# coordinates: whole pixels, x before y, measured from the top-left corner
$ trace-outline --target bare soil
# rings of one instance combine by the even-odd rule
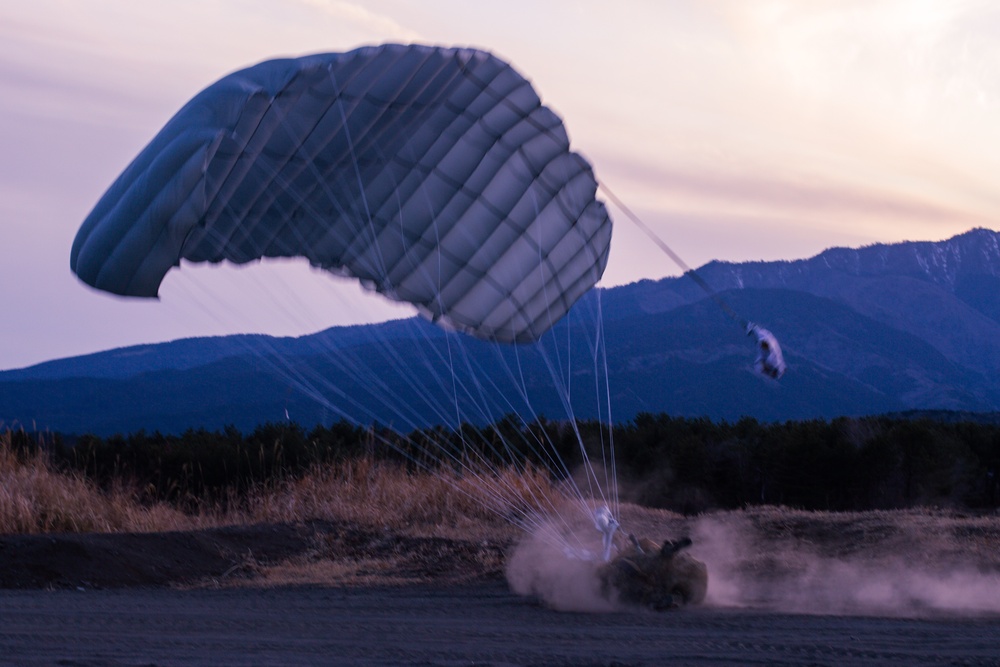
[[[558,612],[540,599],[515,595],[503,579],[505,561],[516,543],[501,530],[494,539],[410,535],[357,524],[320,521],[147,534],[65,534],[0,536],[0,664],[25,665],[341,665],[591,665],[1000,665],[1000,519],[930,512],[845,514],[813,514],[773,508],[693,518],[626,507],[622,519],[633,530],[654,538],[693,535],[692,552],[710,564],[709,597],[705,605],[662,613],[624,608],[610,613]],[[928,593],[943,583],[962,600],[937,604]],[[957,568],[968,578],[950,578],[942,568]],[[916,586],[898,573],[914,567]],[[887,597],[884,586],[896,586],[904,595]]]
[[[341,575],[328,583],[378,583],[451,582],[502,578],[504,551],[510,545],[491,542],[411,536],[343,523],[315,521],[306,523],[225,527],[193,531],[154,533],[13,535],[0,536],[0,589],[113,589],[133,587],[184,587],[289,583],[275,576],[275,571],[300,571],[310,563],[330,562],[355,564],[341,569]]]
[[[358,585],[495,581],[503,579],[506,562],[522,533],[508,527],[472,530],[398,531],[353,522],[317,520],[297,523],[247,525],[161,533],[67,533],[32,535],[0,535],[0,589],[111,589],[135,587],[270,586],[296,584]],[[819,561],[890,567],[900,562],[932,572],[963,568],[1000,578],[1000,515],[980,516],[933,510],[851,513],[816,513],[769,507],[688,517],[669,512],[623,505],[621,521],[632,533],[658,541],[685,536],[694,537],[693,554],[709,563],[710,577],[735,572],[767,580],[786,577]]]
[[[44,665],[100,667],[149,666],[326,665],[436,667],[478,666],[483,667],[545,666],[624,667],[675,665],[778,665],[847,666],[1000,665],[1000,627],[994,618],[911,619],[779,614],[755,609],[700,607],[671,613],[627,612],[604,614],[559,613],[512,593],[500,581],[456,585],[416,585],[356,588],[300,587],[175,590],[152,588],[88,591],[0,591],[0,664],[34,667]]]

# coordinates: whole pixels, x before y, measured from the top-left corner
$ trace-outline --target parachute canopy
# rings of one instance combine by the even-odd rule
[[[384,44],[348,52],[269,61],[229,75],[202,91],[180,110],[116,180],[83,223],[72,246],[71,268],[85,283],[119,295],[154,297],[166,273],[181,261],[246,263],[265,257],[305,257],[314,266],[359,279],[363,285],[393,299],[414,303],[421,313],[447,327],[506,342],[533,341],[553,325],[604,274],[612,227],[605,206],[595,199],[596,182],[587,160],[569,150],[568,136],[559,117],[542,104],[529,83],[502,60],[479,50]]]

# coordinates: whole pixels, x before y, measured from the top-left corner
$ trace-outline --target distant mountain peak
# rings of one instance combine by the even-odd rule
[[[752,286],[782,287],[817,272],[833,271],[859,277],[872,277],[882,275],[906,275],[919,278],[954,289],[959,278],[970,275],[984,275],[1000,277],[1000,232],[982,228],[973,229],[942,241],[906,241],[888,244],[878,243],[856,248],[832,247],[810,258],[788,261],[710,262],[697,270],[717,289],[741,289]]]
[[[856,249],[832,248],[805,262],[821,262],[828,267],[859,276],[871,276],[889,273],[918,276],[939,284],[954,287],[959,276],[969,274],[981,274],[997,276],[1000,272],[1000,233],[983,228],[976,228],[942,241],[911,241],[889,244],[874,244]]]
[[[750,370],[752,346],[689,276],[643,281],[588,295],[559,326],[568,328],[562,339],[579,346],[568,358],[586,359],[595,314],[600,311],[610,373],[607,383],[618,420],[646,410],[733,420],[745,415],[780,420],[912,410],[1000,410],[1000,233],[979,227],[946,240],[871,245],[859,248],[832,248],[807,259],[771,262],[710,262],[697,272],[741,316],[766,325],[781,341],[791,369],[778,386],[764,387]],[[329,407],[337,396],[350,397],[350,405],[379,406],[388,387],[401,405],[415,406],[453,382],[448,365],[396,363],[392,360],[436,358],[427,348],[446,343],[442,330],[419,318],[379,324],[336,328],[297,338],[217,337],[121,349],[0,373],[0,423],[37,423],[68,432],[156,429],[170,431],[235,424],[245,429],[267,418],[282,419],[291,402],[296,419],[328,421],[341,413]],[[563,407],[551,387],[551,368],[526,348],[518,355],[534,396],[532,413],[554,415]],[[297,377],[319,377],[333,390],[327,405],[266,362],[276,354]],[[499,378],[510,377],[491,349],[465,367],[494,370]],[[407,409],[412,425],[431,426],[439,410]],[[394,397],[389,408],[365,418],[399,426]],[[356,378],[346,369],[370,365],[379,382]],[[582,402],[573,413],[586,418],[601,411]],[[589,384],[587,367],[574,382]],[[425,390],[413,383],[418,377],[429,383]]]

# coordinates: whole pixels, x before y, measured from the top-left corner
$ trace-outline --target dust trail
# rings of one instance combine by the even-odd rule
[[[773,507],[710,513],[694,518],[628,506],[628,524],[655,540],[690,535],[695,543],[688,553],[707,564],[709,575],[707,606],[746,607],[785,613],[909,617],[1000,615],[1000,516],[969,516],[946,511],[920,510],[851,513],[808,512]],[[627,608],[610,601],[602,591],[596,563],[567,557],[563,545],[573,543],[599,552],[599,535],[589,523],[582,520],[578,525],[548,524],[523,539],[508,560],[507,579],[513,591],[538,598],[555,610],[603,612]]]
[[[563,544],[581,544],[593,554],[599,554],[601,547],[597,532],[592,525],[558,526],[549,522],[523,538],[509,558],[506,570],[507,580],[512,590],[519,595],[536,597],[549,606],[560,611],[576,611],[599,612],[612,611],[617,607],[602,594],[598,571],[599,563],[592,560],[568,557]],[[566,535],[567,531],[572,532],[571,536]]]
[[[791,613],[908,616],[1000,614],[1000,521],[995,517],[978,518],[922,511],[845,514],[811,513],[769,507],[746,512],[717,513],[700,518],[693,525],[694,554],[709,567],[710,580],[707,604],[718,606],[750,606]]]

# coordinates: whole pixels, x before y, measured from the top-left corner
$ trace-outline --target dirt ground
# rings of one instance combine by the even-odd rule
[[[0,537],[0,664],[21,665],[476,665],[940,665],[1000,665],[1000,517],[973,517],[929,512],[814,515],[786,510],[768,509],[695,518],[626,510],[627,524],[654,536],[692,535],[692,552],[710,566],[709,598],[705,605],[662,613],[625,609],[601,613],[575,611],[540,597],[516,595],[503,577],[515,545],[510,539],[465,540],[400,534],[346,523],[241,526],[180,533],[19,535]]]
[[[320,576],[325,583],[388,583],[447,582],[501,578],[505,551],[510,544],[410,536],[341,523],[315,521],[302,524],[236,526],[185,532],[118,534],[0,535],[0,589],[113,589],[135,587],[169,587],[269,586],[296,583],[295,578],[315,579]]]
[[[976,618],[899,619],[777,614],[759,610],[704,607],[666,614],[625,612],[607,614],[559,613],[511,593],[501,581],[459,585],[342,588],[300,587],[177,590],[167,588],[102,590],[0,591],[0,663],[21,666],[226,665],[399,665],[428,667],[543,665],[624,666],[652,665],[1000,665],[1000,626],[996,619]]]

